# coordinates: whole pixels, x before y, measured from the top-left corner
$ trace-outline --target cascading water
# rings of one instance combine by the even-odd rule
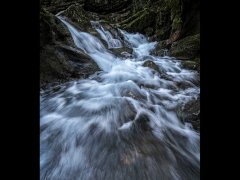
[[[142,34],[131,34],[124,31],[120,31],[133,50],[134,58],[117,57],[110,50],[106,49],[98,38],[86,32],[80,32],[59,15],[60,20],[68,27],[76,46],[89,55],[99,66],[103,71],[93,75],[88,79],[70,82],[61,86],[58,91],[42,92],[40,99],[40,127],[41,131],[40,138],[40,178],[46,180],[143,180],[192,180],[199,179],[200,164],[199,134],[192,129],[190,125],[181,123],[174,111],[184,104],[199,96],[199,87],[195,85],[198,77],[196,72],[183,69],[179,61],[169,57],[159,57],[150,55],[156,44],[155,42],[149,42]],[[152,61],[161,69],[159,73],[148,67],[142,65],[147,61]],[[178,87],[179,82],[186,85],[182,88]],[[107,41],[111,44],[111,38],[102,38]],[[103,27],[99,26],[95,29],[101,34],[98,28]]]
[[[149,43],[146,37],[141,34],[137,33],[138,34],[131,34],[125,31],[121,30],[119,30],[124,36],[125,40],[133,50],[133,54],[137,57],[149,55],[152,50],[154,50],[157,43],[158,42],[151,42]]]
[[[103,28],[100,24],[100,23],[95,21],[91,21],[92,26],[93,26],[100,35],[103,40],[107,42],[108,46],[108,48],[121,48],[122,46],[122,44],[120,40],[118,39],[114,39],[111,33]]]

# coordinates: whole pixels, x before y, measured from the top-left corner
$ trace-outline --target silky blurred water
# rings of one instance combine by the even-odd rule
[[[123,40],[115,37],[98,22],[90,22],[99,34],[101,39],[86,32],[80,32],[63,17],[57,16],[68,28],[76,46],[90,56],[98,65],[103,70],[84,80],[74,81],[61,85],[58,91],[47,91],[42,93],[40,99],[40,131],[40,179],[59,180],[137,180],[191,180],[200,179],[200,159],[199,134],[193,130],[189,124],[184,124],[177,118],[176,109],[188,102],[199,97],[200,90],[196,83],[199,81],[197,72],[182,68],[180,61],[168,56],[160,57],[152,55],[157,42],[149,42],[146,37],[141,34],[132,34],[125,31],[119,30],[125,40],[133,50],[132,57],[118,57],[110,49],[123,47]],[[150,68],[142,65],[147,61],[153,61],[162,72],[157,72]],[[108,48],[103,45],[102,40],[107,42]],[[180,89],[179,84],[183,84]]]

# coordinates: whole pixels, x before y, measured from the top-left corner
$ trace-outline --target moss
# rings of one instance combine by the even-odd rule
[[[196,34],[196,35],[185,37],[187,38],[182,39],[179,41],[174,45],[172,47],[170,51],[170,55],[180,59],[194,59],[198,57],[199,57],[200,53],[200,34]]]
[[[148,0],[132,0],[133,6],[133,10],[134,12],[138,11],[143,8],[146,7],[148,7],[150,3],[150,1]]]
[[[145,17],[147,14],[147,13],[145,10],[142,14],[135,19],[130,22],[131,23],[126,24],[126,26],[124,27],[129,28],[134,28],[138,29],[139,25],[144,23]]]
[[[181,29],[182,25],[182,20],[179,16],[175,16],[174,20],[173,18],[172,26],[172,30],[174,30]]]
[[[61,15],[67,17],[68,19],[71,23],[72,24],[80,30],[83,31],[87,31],[92,28],[90,21],[95,19],[92,15],[92,13],[88,12],[83,9],[81,5],[77,4],[74,4],[67,8]]]
[[[174,31],[182,28],[182,20],[181,13],[182,15],[181,1],[179,0],[168,0],[169,2],[169,6],[171,9],[171,15],[172,27],[172,31]]]
[[[157,28],[156,32],[158,32],[158,38],[161,40],[166,39],[168,39],[174,32],[179,31],[181,30],[183,26],[182,11],[182,1],[180,0],[164,0],[162,1],[161,1],[157,10],[156,24],[156,28]],[[163,31],[160,34],[159,32]]]
[[[133,21],[146,12],[146,9],[145,9],[141,11],[139,11],[132,16],[128,18],[120,23],[120,24],[124,25],[122,24],[127,24]]]
[[[182,64],[183,67],[187,69],[193,70],[197,70],[197,69],[199,65],[199,63],[198,62],[190,61],[183,61]]]
[[[132,32],[139,32],[144,33],[144,29],[149,27],[153,25],[155,21],[155,16],[156,14],[148,9],[144,9],[144,10],[138,12],[129,18],[125,20],[120,23],[121,28],[125,29]]]
[[[163,27],[171,25],[170,21],[171,19],[170,20],[171,13],[169,7],[167,6],[165,1],[161,1],[163,2],[160,4],[158,9],[157,10],[157,15],[156,20],[157,28],[160,29]]]
[[[171,28],[167,26],[164,27],[160,29],[157,29],[155,35],[157,39],[158,40],[162,40],[166,39],[170,36],[170,32]]]

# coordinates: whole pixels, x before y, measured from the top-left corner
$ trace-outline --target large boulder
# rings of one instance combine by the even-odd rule
[[[82,5],[76,3],[70,6],[60,14],[61,16],[65,17],[68,21],[69,22],[76,27],[81,31],[90,32],[88,31],[93,31],[92,25],[91,25],[90,21],[92,20],[96,20],[98,19],[98,15],[95,13],[89,12],[85,10],[84,10]]]
[[[200,54],[200,34],[195,34],[197,35],[189,36],[180,40],[173,44],[170,50],[170,55],[175,57],[179,59],[188,60],[193,60],[197,58],[199,58]]]
[[[74,79],[78,79],[85,78],[99,70],[100,70],[94,61],[88,56],[76,48],[72,39],[71,35],[68,30],[66,26],[54,15],[46,10],[43,7],[40,11],[40,87],[43,88],[49,84],[56,83],[62,83]]]
[[[194,99],[185,104],[183,107],[179,107],[178,111],[177,109],[177,114],[179,118],[180,118],[182,122],[186,123],[190,123],[195,131],[200,132],[200,98],[196,98],[198,99]]]
[[[182,61],[182,64],[183,68],[193,70],[197,70],[199,73],[200,67],[200,60],[201,59],[197,58],[192,61],[187,61],[189,60]]]
[[[40,49],[44,48],[46,44],[51,45],[55,44],[58,41],[65,43],[63,44],[74,46],[74,44],[70,33],[63,23],[54,15],[48,11],[44,8],[41,8],[40,13]]]

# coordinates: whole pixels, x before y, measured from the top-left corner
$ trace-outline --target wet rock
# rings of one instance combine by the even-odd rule
[[[86,56],[70,50],[63,49],[63,48],[56,45],[57,46],[46,46],[44,50],[42,52],[40,58],[40,84],[41,88],[45,87],[48,83],[54,83],[52,82],[62,83],[75,79],[87,78],[90,75],[95,73],[95,72],[100,70],[99,68],[94,61]]]
[[[160,68],[152,61],[150,60],[148,60],[144,62],[143,65],[144,67],[148,67],[156,71],[160,74],[161,74]]]
[[[169,50],[171,45],[167,44],[167,41],[165,40],[158,42],[156,47],[155,49],[155,53],[158,57],[159,56],[169,55]]]
[[[182,122],[186,123],[190,123],[194,129],[198,132],[200,132],[200,98],[196,98],[198,99],[194,99],[187,103],[182,107],[177,110],[178,117],[182,120]]]
[[[160,67],[156,65],[153,61],[149,60],[148,60],[144,62],[143,65],[144,67],[148,67],[154,70],[160,74],[158,75],[162,76],[160,77],[166,80],[171,80],[171,78],[166,73],[163,69],[159,68]],[[147,87],[145,84],[144,87]]]
[[[147,131],[151,130],[151,128],[148,123],[149,123],[149,119],[147,115],[145,114],[141,114],[134,120],[134,124],[136,128],[143,131]]]
[[[182,61],[182,64],[183,68],[189,69],[192,70],[198,70],[199,65],[200,67],[199,62],[193,61]]]
[[[90,21],[98,19],[98,17],[95,13],[89,12],[83,9],[82,5],[78,4],[74,4],[70,6],[60,14],[62,16],[67,19],[69,23],[70,23],[76,27],[81,31],[89,32],[90,31],[95,31],[92,27]]]
[[[180,30],[177,30],[171,34],[169,40],[168,38],[166,43],[168,44],[171,44],[179,39],[181,32]]]
[[[123,51],[122,53],[121,51],[121,55],[125,58],[133,58],[133,55],[127,52]]]
[[[63,24],[56,16],[49,12],[44,8],[41,8],[40,13],[40,48],[43,48],[45,45],[50,44],[54,45],[56,41],[60,41],[67,45],[74,45],[73,41],[70,34],[68,30]]]
[[[120,57],[130,57],[128,58],[132,57],[132,54],[133,50],[131,48],[125,47],[121,47],[123,48],[112,48],[111,51],[115,53],[114,54]]]
[[[186,37],[186,38],[180,40],[174,44],[172,46],[170,51],[170,55],[175,57],[179,59],[187,60],[194,59],[198,57],[199,57],[200,53],[200,35],[198,34],[195,35]]]
[[[74,43],[68,30],[58,18],[54,15],[46,10],[43,7],[40,11],[40,88],[47,87],[48,84],[57,83],[57,84],[65,82],[74,79],[85,78],[99,70],[99,69],[94,61],[90,59],[87,55],[80,52],[76,51]]]

